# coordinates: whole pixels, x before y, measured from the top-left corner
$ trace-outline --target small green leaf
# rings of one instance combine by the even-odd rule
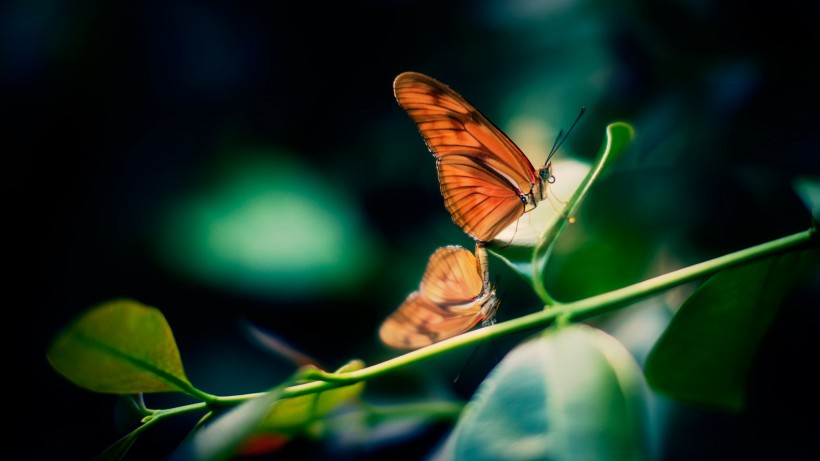
[[[602,331],[583,325],[569,325],[546,333],[524,343],[508,354],[481,385],[463,413],[445,446],[443,459],[474,460],[601,460],[612,461],[645,459],[647,455],[644,434],[646,419],[646,395],[639,366],[622,344]]]
[[[359,395],[365,383],[359,383],[319,393],[285,399],[281,399],[282,391],[292,380],[261,396],[250,400],[230,410],[197,432],[173,454],[171,461],[217,461],[229,459],[242,451],[249,441],[254,441],[257,436],[274,433],[289,436],[291,432],[306,429],[309,423],[325,415],[338,405]],[[360,361],[354,360],[340,368],[337,373],[348,372],[362,369],[365,365]],[[288,437],[283,437],[280,442],[285,444]]]
[[[110,446],[93,459],[96,461],[120,461],[125,455],[134,443],[139,435],[139,431],[134,431],[126,435]]]
[[[533,268],[532,264],[534,247],[515,246],[501,247],[494,246],[488,247],[488,251],[500,259],[531,284],[533,284]]]
[[[622,122],[616,122],[607,126],[606,138],[602,146],[598,157],[586,176],[567,203],[558,219],[551,220],[534,248],[525,248],[513,246],[503,247],[496,246],[490,247],[489,251],[506,263],[532,285],[534,289],[544,301],[550,303],[551,299],[544,288],[543,273],[555,242],[576,213],[592,184],[604,169],[615,161],[623,152],[634,137],[634,130],[629,124]]]
[[[260,427],[259,432],[293,433],[303,430],[311,423],[321,418],[329,413],[340,404],[357,398],[362,392],[364,388],[364,381],[355,384],[329,390],[316,394],[305,395],[281,400],[276,402]],[[341,373],[355,371],[364,368],[364,363],[359,360],[354,360],[339,368],[335,373]]]
[[[746,382],[761,341],[785,295],[795,281],[800,269],[801,252],[791,252],[723,271],[708,279],[679,309],[672,321],[647,358],[644,374],[652,387],[674,398],[734,411],[744,407]]]
[[[820,220],[820,178],[814,178],[802,177],[796,179],[794,182],[794,188],[799,196],[811,213],[815,220]]]
[[[196,432],[188,439],[172,454],[170,461],[220,461],[230,459],[236,454],[238,449],[252,436],[271,409],[280,398],[285,385],[284,384],[260,396],[249,400],[217,417],[212,423],[206,425]]]
[[[75,321],[55,338],[47,353],[48,360],[57,371],[79,386],[97,392],[121,394],[129,394],[174,391],[190,392],[191,386],[184,373],[178,349],[167,321],[158,309],[145,306],[133,300],[121,299],[105,303],[90,310]]]

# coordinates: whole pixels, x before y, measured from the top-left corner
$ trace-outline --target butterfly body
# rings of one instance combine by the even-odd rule
[[[548,184],[554,181],[549,160],[537,170],[519,148],[499,129],[460,95],[446,85],[428,76],[414,72],[404,72],[396,77],[393,85],[395,98],[416,124],[436,162],[441,193],[453,221],[466,233],[479,242],[490,242],[500,232],[547,198]]]

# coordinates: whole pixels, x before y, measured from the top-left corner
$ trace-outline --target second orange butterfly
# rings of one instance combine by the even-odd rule
[[[417,349],[463,333],[482,322],[489,322],[494,318],[499,302],[494,289],[489,284],[487,253],[482,244],[476,244],[475,255],[460,246],[446,246],[437,249],[430,258],[418,290],[411,293],[399,307],[382,323],[379,334],[381,339],[386,345],[400,349]]]

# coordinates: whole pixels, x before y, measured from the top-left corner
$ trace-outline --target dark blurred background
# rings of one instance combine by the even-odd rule
[[[249,341],[243,328],[248,322],[277,336],[332,369],[355,357],[371,364],[397,354],[378,344],[378,324],[416,287],[429,255],[440,245],[473,243],[450,221],[439,195],[434,163],[414,125],[393,99],[391,81],[400,71],[413,70],[429,74],[458,90],[532,155],[543,157],[558,130],[569,125],[582,105],[588,111],[558,155],[587,162],[598,152],[608,123],[622,119],[634,125],[638,136],[614,171],[598,183],[562,242],[550,273],[551,288],[560,299],[580,298],[808,228],[811,219],[792,188],[796,177],[820,177],[818,6],[814,2],[600,1],[347,1],[328,5],[305,2],[132,2],[17,0],[0,5],[5,239],[12,257],[6,271],[6,399],[20,406],[5,416],[12,429],[4,450],[13,459],[90,459],[121,434],[115,423],[116,397],[81,390],[50,369],[44,354],[53,335],[85,309],[112,298],[129,297],[161,309],[172,326],[190,381],[215,395],[254,392],[270,387],[289,374],[293,366]],[[818,397],[805,372],[817,363],[817,265],[785,304],[764,344],[752,377],[749,408],[737,416],[683,405],[667,417],[662,459],[724,459],[731,456],[807,459],[815,432],[799,421]],[[465,368],[475,376],[451,384],[469,352],[460,352],[367,384],[373,400],[422,391],[466,400],[493,361],[470,359]],[[321,444],[297,443],[280,453],[281,459],[373,459],[400,454],[414,460],[433,452],[448,426],[433,427],[333,451]],[[500,321],[539,309],[537,299],[517,276],[492,257],[490,263],[505,296]],[[152,428],[126,459],[162,459],[184,436],[192,421]],[[666,297],[653,308],[666,316],[677,304]],[[173,396],[149,396],[149,406],[176,402]],[[502,353],[522,338],[512,336],[497,343]],[[643,348],[660,330],[649,327]]]

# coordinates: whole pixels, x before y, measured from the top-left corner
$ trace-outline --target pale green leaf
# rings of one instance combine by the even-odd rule
[[[329,413],[339,405],[357,398],[362,392],[364,388],[364,381],[355,384],[329,390],[319,393],[294,397],[277,401],[261,425],[259,431],[264,432],[290,433],[303,430],[312,422],[320,419]],[[339,368],[335,373],[341,373],[355,371],[364,368],[364,363],[359,360],[354,360]]]
[[[196,432],[188,439],[172,454],[170,461],[220,461],[231,459],[248,439],[254,434],[273,406],[279,399],[285,386],[282,385],[258,397],[249,400],[219,416]]]
[[[120,299],[105,303],[90,310],[76,320],[56,337],[47,352],[47,359],[57,371],[76,384],[92,391],[108,393],[129,394],[171,391],[188,391],[191,387],[184,372],[180,356],[171,330],[165,318],[159,310],[129,299]]]
[[[641,460],[647,457],[645,437],[646,413],[646,394],[639,366],[622,344],[604,332],[582,325],[571,325],[548,332],[522,344],[507,355],[482,384],[460,418],[443,451],[443,458],[474,461],[491,460],[567,460],[602,461]]]

